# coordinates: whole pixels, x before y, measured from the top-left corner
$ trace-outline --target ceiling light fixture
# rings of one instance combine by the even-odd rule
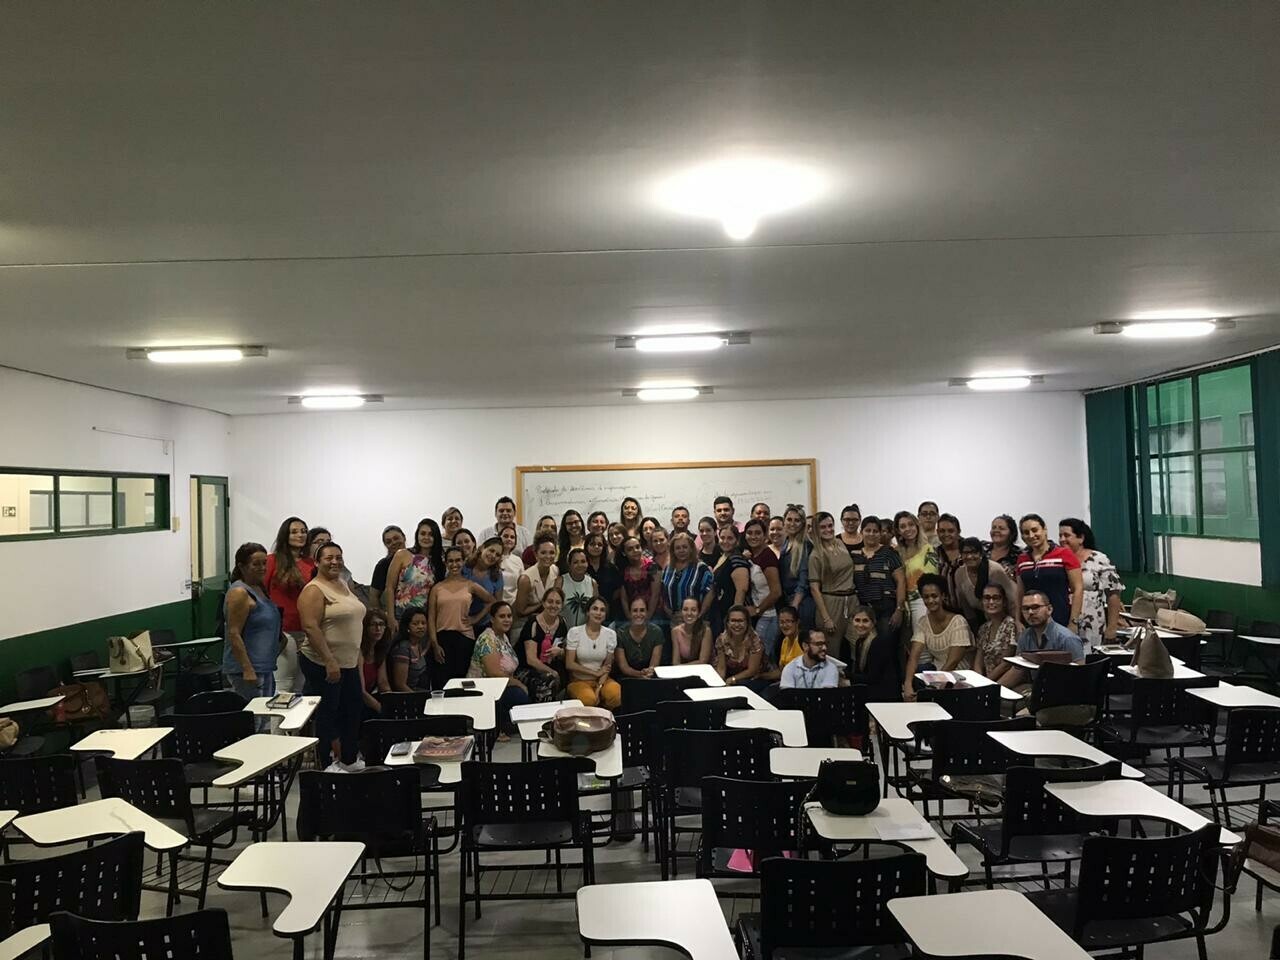
[[[365,394],[314,394],[301,396],[292,396],[288,398],[288,403],[302,406],[308,409],[327,410],[333,410],[352,409],[360,407],[367,403],[383,402],[383,395]]]
[[[621,394],[627,398],[634,398],[646,402],[664,402],[692,400],[700,396],[710,395],[714,392],[712,387],[682,386],[671,386],[669,387],[654,387],[630,389],[624,389]]]
[[[949,381],[949,385],[967,387],[972,390],[987,392],[1019,390],[1043,382],[1043,375],[1018,375],[1013,376],[978,377],[970,378],[954,378]]]
[[[718,349],[726,344],[737,345],[749,344],[751,340],[750,334],[743,332],[713,334],[656,336],[624,336],[615,338],[615,349],[634,349],[640,352],[665,353],[692,352],[706,352]]]
[[[1196,320],[1159,320],[1135,322],[1124,322],[1114,321],[1095,324],[1093,330],[1096,335],[1112,335],[1119,334],[1132,339],[1186,339],[1206,336],[1218,330],[1234,329],[1235,321],[1227,319],[1200,319]]]
[[[735,157],[708,163],[668,177],[657,184],[653,195],[659,205],[677,213],[719,221],[729,239],[745,240],[754,234],[761,219],[769,215],[781,213],[812,202],[828,190],[827,179],[815,169],[793,162],[757,157]]]
[[[128,348],[125,355],[129,359],[144,359],[163,364],[205,364],[237,362],[247,357],[267,357],[267,349],[262,346],[206,346],[200,347],[146,348]]]

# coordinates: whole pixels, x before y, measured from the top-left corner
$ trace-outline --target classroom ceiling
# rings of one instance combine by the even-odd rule
[[[236,414],[286,412],[285,396],[332,387],[386,395],[386,408],[631,403],[619,391],[659,380],[713,386],[718,400],[948,393],[949,377],[1005,373],[1043,374],[1042,391],[1106,385],[1280,344],[1280,7],[1271,2],[821,2],[459,2],[90,4],[48,0],[4,6],[0,26],[0,364]],[[715,221],[675,214],[654,200],[660,182],[699,164],[746,157],[803,165],[824,183],[810,204],[765,218],[751,238],[733,242]],[[1176,312],[1238,318],[1237,327],[1194,342],[1144,343],[1091,334],[1094,322]],[[689,357],[616,351],[613,337],[671,327],[751,331],[752,344]],[[125,359],[125,348],[199,343],[266,344],[271,356],[230,367],[174,368]]]

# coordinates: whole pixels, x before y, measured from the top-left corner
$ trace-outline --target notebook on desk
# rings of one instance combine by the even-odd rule
[[[412,759],[416,763],[428,763],[459,762],[466,759],[470,754],[474,744],[474,736],[469,735],[449,737],[431,736],[423,738],[414,751]]]

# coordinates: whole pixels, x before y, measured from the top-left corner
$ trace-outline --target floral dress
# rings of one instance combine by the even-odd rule
[[[405,566],[395,585],[395,602],[394,607],[397,620],[411,607],[425,608],[431,588],[435,581],[429,555],[415,553],[411,555],[411,562]]]
[[[477,640],[475,645],[467,674],[467,678],[481,678],[486,677],[484,658],[493,653],[498,653],[500,657],[499,668],[502,674],[508,677],[513,675],[518,665],[518,660],[510,642],[505,636],[499,637],[490,629],[486,629]]]
[[[985,620],[978,629],[977,638],[977,645],[981,651],[984,665],[989,672],[993,665],[1001,663],[1004,657],[1010,655],[1011,648],[1017,647],[1018,631],[1016,621],[1011,617],[1007,616],[998,624]]]
[[[1107,598],[1112,593],[1121,593],[1124,588],[1113,563],[1104,553],[1094,550],[1082,564],[1083,600],[1077,634],[1086,646],[1086,651],[1092,646],[1103,645],[1107,619]]]

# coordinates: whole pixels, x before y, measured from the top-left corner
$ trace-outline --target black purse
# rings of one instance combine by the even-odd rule
[[[830,814],[842,816],[865,816],[877,808],[881,796],[878,770],[876,764],[870,761],[824,760],[819,765],[816,783],[809,798],[816,801]]]

